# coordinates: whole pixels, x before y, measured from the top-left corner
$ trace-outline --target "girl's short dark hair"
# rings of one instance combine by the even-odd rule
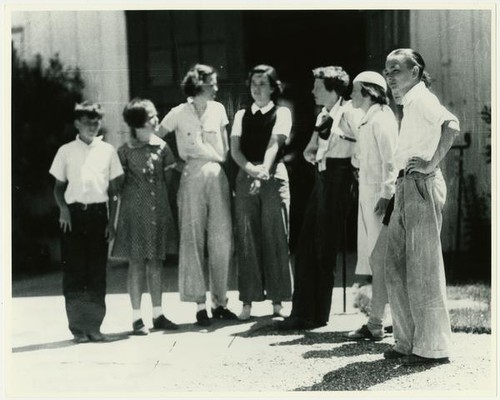
[[[181,87],[186,95],[189,97],[193,97],[199,94],[202,90],[203,85],[206,84],[208,79],[212,75],[217,73],[214,68],[208,65],[200,64],[196,64],[187,72],[181,84]]]
[[[361,95],[364,97],[369,96],[374,103],[385,105],[383,104],[389,104],[389,100],[386,91],[380,86],[372,83],[360,82],[361,90]]]
[[[264,74],[268,79],[270,85],[273,90],[271,96],[271,100],[276,101],[278,97],[282,92],[282,85],[279,79],[278,74],[275,68],[269,65],[261,64],[256,66],[249,72],[248,81],[248,86],[250,87],[253,75],[258,74]]]
[[[425,62],[421,54],[414,50],[410,48],[400,48],[392,51],[387,57],[388,58],[399,56],[404,57],[407,67],[410,68],[417,66],[419,70],[418,78],[429,88],[432,80],[430,75],[425,69]]]
[[[313,70],[313,74],[314,78],[323,80],[325,88],[328,92],[335,91],[338,96],[345,98],[346,97],[350,81],[350,77],[342,67],[338,66],[327,66],[325,67],[320,67]]]
[[[149,99],[133,98],[125,107],[122,114],[124,120],[131,129],[131,133],[132,137],[136,138],[136,134],[135,130],[144,127],[146,123],[150,118],[151,111],[157,112],[153,103]]]

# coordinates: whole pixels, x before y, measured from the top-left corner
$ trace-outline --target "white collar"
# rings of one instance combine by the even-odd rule
[[[338,101],[335,104],[330,110],[329,112],[326,108],[327,107],[323,107],[321,113],[329,115],[333,118],[334,118],[336,114],[339,110],[343,104],[343,99],[341,96]]]
[[[383,105],[376,103],[374,104],[372,104],[361,120],[359,126],[361,126],[367,123],[374,114],[378,111],[383,109]]]
[[[260,110],[262,114],[265,114],[271,110],[274,106],[274,102],[272,101],[271,100],[268,104],[261,108],[256,105],[256,103],[253,103],[251,107],[251,111],[253,115],[254,114],[258,111]]]
[[[424,82],[421,81],[413,87],[403,96],[402,103],[403,107],[407,106],[409,103],[415,99],[417,99],[423,95],[427,89]]]
[[[85,143],[79,136],[79,134],[77,134],[76,137],[76,141],[86,146],[92,147],[96,145],[102,141],[103,137],[102,135],[96,136],[90,144]]]

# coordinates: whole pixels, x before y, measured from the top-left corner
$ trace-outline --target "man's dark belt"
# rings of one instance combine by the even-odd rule
[[[76,202],[68,205],[69,209],[71,210],[86,211],[96,211],[106,207],[106,202],[96,203],[85,204],[83,203]]]
[[[327,159],[326,157],[326,166],[327,168],[331,167],[340,166],[351,166],[351,158],[332,158],[328,157]]]

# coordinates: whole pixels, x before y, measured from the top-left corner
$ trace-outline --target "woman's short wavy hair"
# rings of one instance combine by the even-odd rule
[[[207,83],[209,77],[216,74],[216,70],[212,67],[208,65],[200,64],[196,64],[188,71],[182,81],[181,86],[186,96],[193,97],[199,94],[203,89],[203,85]]]
[[[340,66],[328,66],[316,68],[312,71],[314,78],[323,80],[325,88],[328,92],[335,91],[338,96],[345,98],[348,93],[348,89],[350,81],[350,78],[346,71]]]

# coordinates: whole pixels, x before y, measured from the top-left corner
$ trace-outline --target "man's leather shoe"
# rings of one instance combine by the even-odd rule
[[[429,365],[430,364],[445,364],[450,362],[450,361],[448,357],[436,358],[430,358],[419,356],[415,354],[411,354],[407,356],[402,360],[402,365],[407,366]]]

